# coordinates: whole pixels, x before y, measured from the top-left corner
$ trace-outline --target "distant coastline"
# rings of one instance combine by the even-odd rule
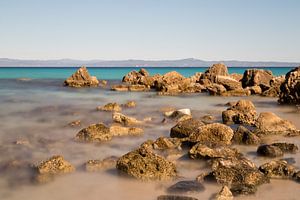
[[[82,65],[89,67],[138,67],[136,68],[145,67],[208,67],[215,63],[221,62],[230,67],[296,67],[300,65],[300,62],[276,62],[272,61],[268,62],[252,61],[240,61],[236,60],[218,61],[207,61],[198,59],[190,58],[186,59],[170,60],[76,60],[70,59],[48,60],[30,60],[16,59],[0,58],[0,67],[78,67]]]

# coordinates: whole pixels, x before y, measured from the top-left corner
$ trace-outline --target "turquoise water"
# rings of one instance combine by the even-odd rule
[[[74,67],[59,67],[61,68],[53,67],[4,67],[0,69],[0,79],[12,79],[21,78],[44,79],[64,79],[70,76],[78,68]],[[136,67],[100,67],[98,68],[88,68],[89,72],[94,76],[100,79],[104,79],[111,80],[121,79],[124,75],[133,70],[140,70]],[[154,67],[147,67],[147,69],[152,75],[156,73],[163,74],[170,71],[176,71],[180,73],[185,76],[190,76],[197,72],[204,72],[208,67],[190,67],[186,68],[174,67],[164,67],[160,68]],[[268,67],[260,69],[267,69],[272,71],[276,76],[285,74],[293,68],[289,67]],[[242,67],[233,67],[228,69],[230,73],[242,73],[248,68]]]

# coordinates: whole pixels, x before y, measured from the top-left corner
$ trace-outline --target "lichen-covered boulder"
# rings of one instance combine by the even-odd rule
[[[160,156],[155,154],[150,150],[146,148],[140,148],[130,152],[124,155],[118,159],[116,167],[119,170],[135,178],[143,180],[168,180],[177,177],[176,167],[173,163],[168,161],[164,158]]]
[[[273,77],[273,76],[272,72],[268,70],[256,69],[247,69],[244,73],[242,80],[241,79],[243,87],[254,86],[258,85],[259,86],[271,87],[270,86],[270,81]]]
[[[120,105],[114,102],[115,103],[109,103],[103,106],[101,106],[97,107],[97,110],[104,111],[113,111],[120,112],[122,109]]]
[[[36,173],[35,180],[40,183],[44,183],[49,181],[53,179],[56,175],[66,174],[75,171],[75,167],[63,158],[63,156],[57,155],[55,156],[53,156],[47,160],[42,162],[36,166]]]
[[[186,138],[188,137],[194,132],[201,126],[205,125],[201,120],[197,119],[191,119],[193,118],[186,120],[178,122],[175,126],[171,128],[170,135],[170,137],[175,138],[173,137],[180,138]]]
[[[300,66],[288,72],[285,77],[285,81],[281,84],[280,89],[279,99],[279,103],[284,104],[300,104]]]
[[[65,83],[64,81],[65,86],[76,87],[85,87],[98,86],[99,84],[99,82],[95,76],[90,76],[86,67],[84,66],[82,66],[71,76],[67,79],[66,78]]]
[[[237,149],[224,146],[209,147],[209,146],[199,143],[198,143],[191,148],[189,152],[189,157],[193,159],[208,159],[219,158],[236,157],[241,155]]]
[[[256,114],[256,109],[254,105],[251,101],[247,100],[239,100],[236,104],[227,109],[227,110],[222,112],[222,115],[223,123],[228,124],[242,124],[253,125],[255,124]]]
[[[288,179],[293,177],[296,172],[296,171],[295,167],[287,163],[287,161],[283,160],[274,160],[260,166],[259,169],[262,173],[263,173],[268,177],[273,178],[277,178]]]
[[[234,134],[232,129],[230,127],[223,124],[217,123],[211,123],[213,124],[209,124],[198,127],[197,129],[190,134],[189,139],[190,142],[196,143],[198,142],[206,144],[224,144],[226,145],[231,144],[231,140]]]
[[[234,133],[234,135],[232,141],[237,144],[254,145],[260,144],[261,140],[257,135],[253,133],[249,130],[243,126],[239,126]]]
[[[80,141],[93,142],[98,142],[111,140],[113,135],[111,133],[109,127],[108,127],[102,123],[98,123],[100,124],[93,124],[79,131],[76,136],[76,139]]]

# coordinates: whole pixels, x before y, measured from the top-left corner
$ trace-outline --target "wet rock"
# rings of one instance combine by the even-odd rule
[[[240,155],[240,154],[237,149],[224,146],[218,146],[210,147],[206,145],[199,143],[198,143],[191,148],[189,152],[189,157],[193,159],[206,159],[219,158],[236,157]]]
[[[199,127],[190,134],[189,139],[190,142],[196,142],[212,144],[224,144],[226,145],[231,143],[231,140],[233,136],[233,131],[230,127],[223,124],[217,123],[214,123],[205,125]]]
[[[70,173],[74,171],[75,171],[75,167],[65,160],[64,159],[62,156],[53,156],[47,160],[42,162],[38,165],[36,167],[37,173],[35,179],[38,182],[42,183],[47,182],[53,179],[53,176]]]
[[[262,145],[260,146],[259,146],[257,150],[257,154],[261,156],[272,157],[278,157],[283,156],[283,151],[278,147],[271,145]]]
[[[140,121],[132,117],[127,116],[118,112],[114,112],[116,113],[113,113],[112,117],[114,122],[119,123],[125,125],[129,125],[140,124],[143,122],[141,121]]]
[[[259,170],[267,176],[271,178],[284,178],[282,179],[292,178],[296,171],[295,167],[289,164],[284,160],[278,160],[274,161],[271,161],[260,166],[259,169]]]
[[[190,109],[181,109],[173,111],[168,111],[164,113],[165,116],[172,119],[177,121],[177,122],[186,120],[192,118],[192,117]]]
[[[300,182],[300,171],[299,171],[297,172],[293,175],[293,178],[298,182]]]
[[[297,131],[295,126],[290,122],[286,120],[282,119],[273,113],[271,112],[262,112],[257,119],[255,124],[257,128],[256,132],[260,134],[266,135],[277,134],[290,134],[288,133],[293,132]]]
[[[109,129],[111,135],[114,136],[138,136],[143,135],[144,131],[142,128],[134,127],[125,127],[116,125],[112,125]]]
[[[244,88],[250,86],[265,86],[270,87],[270,81],[273,77],[273,76],[272,72],[268,70],[256,69],[247,69],[244,73],[242,80],[242,84]]]
[[[109,103],[103,106],[101,106],[97,107],[97,110],[102,111],[113,111],[120,112],[122,109],[120,105],[114,102],[115,103]]]
[[[295,68],[287,73],[285,77],[285,81],[281,84],[280,89],[279,99],[279,103],[284,104],[300,104],[300,66],[296,68]]]
[[[273,143],[272,146],[275,146],[279,148],[285,153],[296,153],[298,150],[298,146],[292,143]]]
[[[99,84],[99,82],[95,76],[90,76],[86,67],[84,66],[82,66],[71,76],[67,79],[66,78],[65,83],[64,81],[65,86],[76,87],[85,87],[98,86]]]
[[[231,200],[233,199],[233,195],[229,188],[227,187],[229,186],[223,186],[219,193],[216,195],[214,199],[217,200]]]
[[[126,102],[127,103],[120,105],[123,107],[127,108],[131,108],[136,107],[136,102],[134,101],[130,101]]]
[[[119,170],[135,178],[143,180],[166,180],[171,179],[177,176],[176,168],[174,164],[168,161],[164,158],[155,154],[147,148],[140,148],[130,152],[124,155],[118,159],[116,167]]]
[[[238,88],[238,89],[231,90],[224,92],[219,95],[223,96],[247,96],[251,95],[251,91],[247,89],[242,88]]]
[[[190,77],[191,82],[196,83],[198,83],[203,73],[199,72],[196,72],[195,74]]]
[[[30,144],[29,140],[25,139],[19,139],[15,141],[15,144],[18,145],[30,146]]]
[[[232,141],[237,144],[253,145],[257,145],[257,144],[261,143],[261,139],[256,135],[249,130],[243,126],[239,126],[235,132],[234,131],[234,135]]]
[[[203,75],[203,79],[204,78],[211,80],[212,82],[216,82],[215,81],[216,76],[229,76],[228,70],[226,65],[222,63],[216,63],[218,64],[213,64],[208,70],[207,69]]]
[[[223,76],[217,75],[215,79],[215,83],[223,85],[226,89],[227,90],[231,90],[242,89],[242,85],[241,82],[237,81],[234,79],[228,76]]]
[[[197,198],[185,196],[171,195],[161,195],[157,197],[157,200],[198,200]]]
[[[170,149],[181,149],[181,143],[182,143],[180,139],[176,138],[159,137],[155,142],[154,140],[153,147],[155,149],[161,150]]]
[[[79,131],[76,136],[76,139],[82,141],[91,142],[95,141],[96,142],[106,141],[111,140],[113,135],[110,132],[110,131],[109,127],[105,126],[105,125],[101,123],[99,124],[93,124]]]
[[[85,163],[85,167],[86,171],[90,172],[94,172],[98,171],[105,170],[112,168],[114,168],[116,165],[118,157],[112,156],[107,158],[106,158],[102,160],[90,160]]]
[[[73,121],[69,123],[67,124],[72,127],[77,126],[81,126],[81,121],[80,120],[77,120]]]
[[[196,181],[180,181],[175,184],[171,186],[166,190],[171,193],[186,193],[199,192],[204,191],[205,188],[204,187],[202,184]]]
[[[236,104],[227,109],[227,110],[222,112],[222,117],[223,123],[228,124],[242,124],[253,125],[255,124],[256,114],[256,109],[254,105],[251,101],[247,100],[239,100]]]
[[[181,121],[177,123],[174,127],[171,128],[170,137],[175,138],[173,137],[180,138],[186,138],[188,137],[196,130],[201,126],[205,125],[204,124],[201,120],[197,119],[189,119],[187,120]]]

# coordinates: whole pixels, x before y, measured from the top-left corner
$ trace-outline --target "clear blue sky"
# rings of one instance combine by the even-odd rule
[[[208,60],[227,60],[231,59],[257,61],[300,61],[300,0],[80,0],[0,0],[0,57],[34,59],[50,59],[63,58],[86,59],[165,59],[196,58]]]

